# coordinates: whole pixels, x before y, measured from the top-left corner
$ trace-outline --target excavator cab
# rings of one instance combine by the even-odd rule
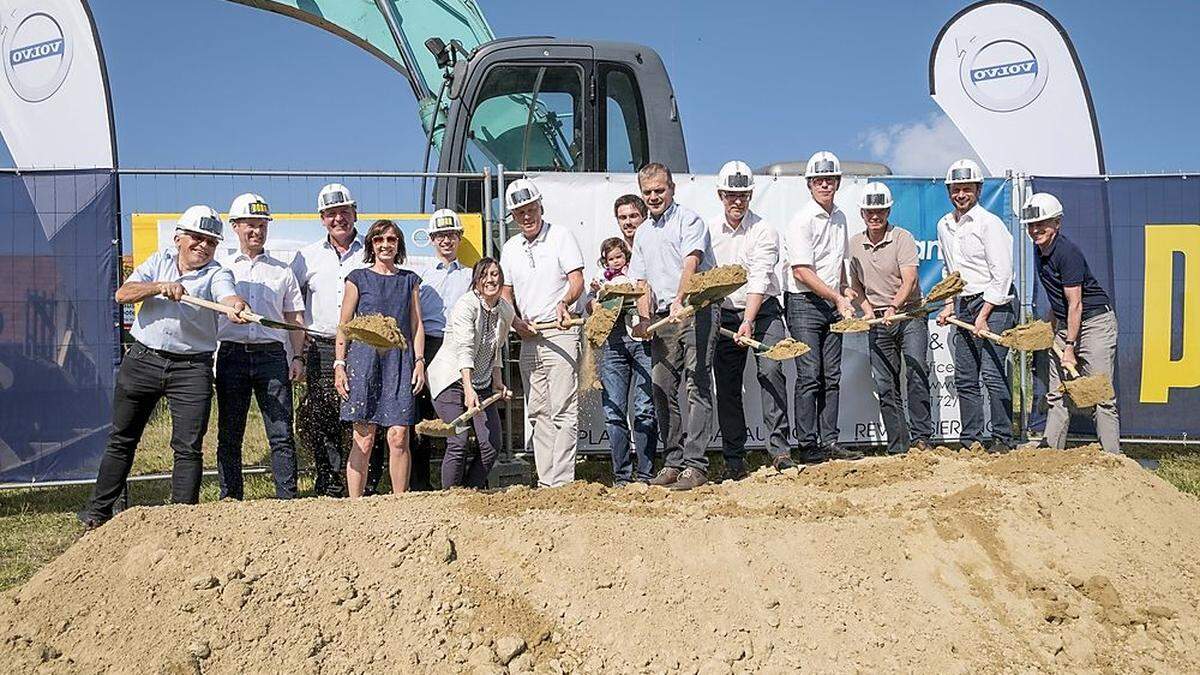
[[[664,163],[674,171],[687,172],[686,146],[671,84],[659,55],[648,47],[634,44],[533,37],[493,40],[480,46],[450,71],[450,104],[441,139],[439,173],[476,172],[502,164],[506,171],[633,172],[651,160]],[[482,188],[477,181],[443,178],[435,189],[435,205],[463,211],[482,210]]]

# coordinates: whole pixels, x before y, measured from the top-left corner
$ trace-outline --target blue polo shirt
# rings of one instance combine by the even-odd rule
[[[130,332],[132,337],[149,348],[181,354],[197,354],[216,351],[219,313],[212,310],[173,301],[161,296],[153,296],[143,300]],[[202,267],[184,274],[178,269],[178,249],[170,248],[155,253],[135,269],[126,281],[145,282],[177,282],[184,286],[187,294],[210,301],[217,301],[236,294],[235,280],[231,271],[213,260]]]
[[[1088,264],[1082,253],[1076,245],[1060,231],[1051,244],[1049,251],[1043,253],[1039,246],[1034,246],[1036,269],[1050,303],[1054,315],[1061,321],[1066,321],[1067,307],[1064,291],[1064,287],[1080,286],[1082,290],[1083,317],[1089,317],[1103,312],[1111,303],[1108,295],[1090,271]]]

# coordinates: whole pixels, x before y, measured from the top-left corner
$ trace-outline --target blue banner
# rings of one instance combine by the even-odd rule
[[[1116,383],[1123,436],[1179,437],[1200,435],[1200,325],[1200,176],[1174,176],[1086,178],[1034,178],[1033,190],[1054,194],[1064,204],[1063,231],[1079,246],[1095,275],[1115,304],[1119,325]],[[1035,283],[1034,308],[1043,315],[1049,312],[1041,286]]]
[[[116,212],[116,182],[109,170],[84,172],[50,172],[0,176],[0,416],[0,483],[94,478],[104,448],[111,415],[114,370],[119,358],[119,340],[114,301],[119,227]]]

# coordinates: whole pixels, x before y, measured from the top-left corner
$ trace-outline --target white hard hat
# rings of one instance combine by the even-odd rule
[[[878,182],[871,182],[864,187],[860,197],[859,207],[862,209],[887,209],[892,207],[893,201],[890,190],[885,184]]]
[[[324,186],[319,193],[317,201],[317,210],[320,212],[330,208],[346,205],[356,205],[351,193],[347,187],[338,183],[331,183]]]
[[[235,197],[229,209],[228,217],[230,222],[240,219],[260,219],[270,221],[271,217],[269,206],[262,196],[254,193],[245,193]]]
[[[754,189],[754,179],[750,167],[743,161],[727,161],[720,169],[717,180],[717,190],[732,192],[748,192]]]
[[[1048,193],[1035,193],[1029,197],[1021,210],[1020,217],[1021,224],[1028,224],[1048,220],[1063,215],[1063,207],[1060,201],[1054,196]]]
[[[812,155],[807,163],[805,171],[805,178],[811,178],[821,176],[841,176],[842,172],[839,159],[833,153],[826,151],[821,151]]]
[[[955,162],[950,166],[946,173],[945,184],[949,185],[967,183],[982,183],[984,179],[982,171],[977,163],[968,159],[963,159]]]
[[[204,205],[194,205],[185,210],[177,221],[176,230],[194,233],[214,238],[218,241],[223,241],[223,223],[218,213],[211,207]]]
[[[454,211],[450,209],[443,208],[436,211],[430,216],[427,231],[429,236],[441,232],[456,232],[460,234],[464,231],[459,215]]]
[[[533,182],[527,179],[517,179],[507,186],[505,195],[506,205],[509,211],[541,199],[541,193]]]

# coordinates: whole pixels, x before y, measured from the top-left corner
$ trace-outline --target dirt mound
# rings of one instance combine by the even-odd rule
[[[7,672],[659,672],[836,672],[1189,671],[1200,661],[1200,503],[1126,460],[1087,449],[1067,452],[1021,451],[997,457],[940,450],[786,471],[763,470],[742,481],[677,494],[644,486],[615,489],[579,482],[559,489],[411,494],[350,502],[329,499],[133,509],[84,538],[22,587],[0,596],[0,671]]]

